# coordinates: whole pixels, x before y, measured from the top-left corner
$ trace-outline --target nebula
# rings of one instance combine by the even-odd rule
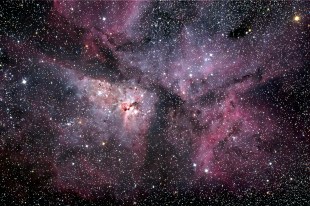
[[[309,62],[309,2],[305,1],[157,1],[54,1],[10,1],[1,3],[0,52],[0,154],[1,183],[0,203],[4,205],[248,205],[310,205],[309,188],[310,83]]]

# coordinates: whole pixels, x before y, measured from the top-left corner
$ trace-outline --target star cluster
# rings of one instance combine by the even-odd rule
[[[10,1],[1,3],[0,10],[0,186],[0,204],[5,205],[234,205],[310,205],[309,188],[310,81],[309,64],[309,2],[305,1],[109,1],[55,1]]]

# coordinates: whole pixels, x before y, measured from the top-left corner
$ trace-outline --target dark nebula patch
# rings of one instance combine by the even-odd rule
[[[309,205],[310,118],[309,107],[310,89],[309,56],[309,1],[303,1],[122,1],[3,1],[0,6],[0,205],[271,205]]]

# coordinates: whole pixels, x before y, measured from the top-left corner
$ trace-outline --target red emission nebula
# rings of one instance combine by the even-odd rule
[[[57,0],[41,1],[3,1],[0,9],[0,205],[299,205],[309,205],[310,118],[309,25],[309,1],[147,1]]]

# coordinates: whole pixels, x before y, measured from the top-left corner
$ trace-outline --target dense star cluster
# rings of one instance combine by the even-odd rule
[[[0,205],[271,205],[310,205],[310,88],[309,53],[309,1],[125,1],[61,1],[25,1],[2,1],[0,10]]]

